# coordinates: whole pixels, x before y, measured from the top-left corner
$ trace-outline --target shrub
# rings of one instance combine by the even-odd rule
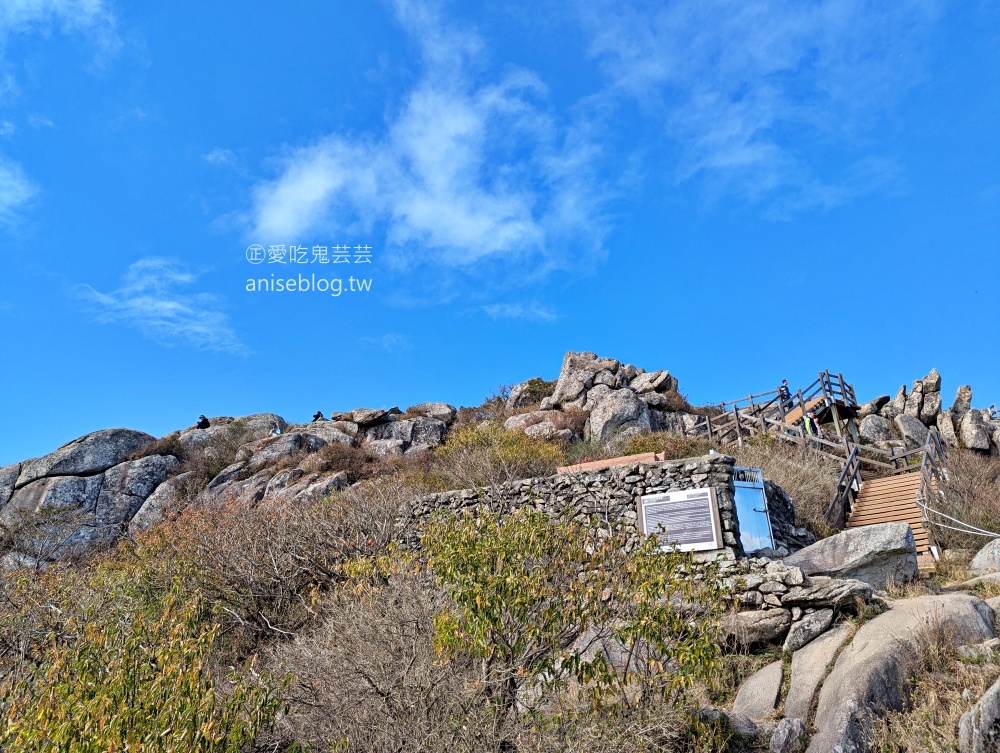
[[[973,450],[951,449],[946,465],[947,477],[942,486],[943,497],[930,502],[932,507],[965,522],[992,532],[1000,532],[1000,458],[985,457]],[[990,540],[986,537],[953,530],[939,526],[933,526],[932,532],[938,544],[944,548],[966,548],[977,550]],[[943,521],[948,525],[954,525],[949,521]]]
[[[234,462],[238,451],[242,446],[258,438],[257,433],[241,421],[237,420],[225,426],[225,430],[211,433],[206,441],[192,446],[186,453],[185,459],[177,469],[177,473],[191,473],[188,483],[188,492],[192,496],[200,491],[224,469]]]
[[[226,649],[241,657],[257,649],[261,641],[294,632],[317,616],[315,608],[324,591],[343,579],[340,566],[354,558],[380,555],[397,537],[399,520],[410,494],[393,478],[359,484],[313,504],[275,507],[234,502],[212,509],[190,509],[139,536],[129,555],[137,560],[139,577],[158,590],[179,578],[189,593],[202,593],[216,607],[216,618],[222,626]]]
[[[531,379],[524,383],[524,388],[521,394],[524,405],[539,405],[544,398],[553,396],[557,384],[557,380],[546,381],[536,377]]]
[[[200,624],[198,599],[182,602],[175,593],[163,603],[159,615],[147,611],[123,612],[112,609],[96,615],[84,626],[79,640],[69,647],[57,647],[29,678],[13,683],[5,682],[1,692],[6,703],[6,724],[0,732],[0,746],[7,750],[44,753],[102,753],[109,750],[180,751],[236,753],[255,740],[259,730],[271,727],[279,709],[280,683],[251,681],[245,676],[231,675],[229,694],[219,698],[207,663],[217,629]]]
[[[508,430],[492,421],[478,424],[461,426],[453,429],[444,446],[437,451],[438,467],[442,476],[452,482],[454,488],[466,488],[482,486],[493,486],[520,479],[552,474],[563,459],[562,452],[554,445],[543,440],[530,437],[522,432]]]
[[[271,659],[280,670],[291,672],[296,678],[289,688],[289,710],[279,721],[279,735],[309,742],[318,750],[355,751],[359,753],[468,749],[459,742],[464,738],[475,739],[471,731],[483,729],[476,718],[476,668],[468,662],[438,662],[433,645],[433,611],[440,594],[426,576],[404,573],[381,586],[337,590],[321,605],[325,620],[313,630],[275,647]]]
[[[670,460],[705,455],[712,449],[712,445],[707,438],[693,437],[685,437],[672,432],[643,432],[628,439],[619,449],[621,455],[628,455],[652,452],[663,454],[665,460]]]
[[[541,513],[521,511],[504,521],[486,514],[477,518],[440,518],[430,524],[422,540],[433,572],[454,602],[435,617],[436,645],[445,657],[473,656],[482,663],[482,682],[497,726],[503,729],[527,694],[536,696],[535,707],[540,708],[550,691],[563,689],[570,680],[592,708],[628,710],[681,703],[695,679],[707,677],[717,665],[716,618],[722,601],[711,577],[699,581],[689,577],[690,555],[659,550],[654,537],[646,538],[628,555],[628,533],[593,529],[578,523],[551,520]],[[612,660],[602,647],[616,645]]]
[[[128,460],[135,460],[154,455],[171,455],[183,462],[187,457],[187,452],[185,447],[180,441],[180,432],[175,431],[139,449],[130,456]]]
[[[307,456],[298,466],[308,473],[320,473],[345,471],[352,483],[372,478],[378,474],[380,469],[380,458],[363,446],[356,447],[340,442],[332,442],[321,447],[318,451]]]

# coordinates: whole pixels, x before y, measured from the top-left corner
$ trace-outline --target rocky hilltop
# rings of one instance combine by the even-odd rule
[[[34,551],[6,557],[17,564],[27,557],[73,556],[91,547],[108,545],[124,533],[136,533],[159,521],[167,510],[185,504],[210,505],[232,500],[264,504],[292,504],[321,498],[351,481],[343,470],[309,460],[323,447],[363,448],[377,456],[420,454],[441,445],[460,413],[453,404],[429,401],[403,410],[360,408],[331,414],[329,419],[294,425],[274,413],[211,418],[209,429],[187,428],[159,439],[139,431],[122,428],[100,430],[74,440],[47,455],[0,468],[0,524],[41,525],[40,534],[32,538]],[[538,438],[565,442],[600,441],[651,431],[698,432],[699,416],[680,393],[678,379],[667,370],[649,371],[589,352],[567,352],[556,381],[535,378],[513,386],[506,397],[506,428]],[[1000,421],[990,418],[989,411],[973,408],[971,387],[960,386],[951,407],[941,404],[941,376],[935,371],[899,389],[894,398],[885,394],[860,406],[860,434],[879,446],[921,446],[930,426],[936,426],[947,443],[997,455],[1000,445]],[[237,443],[235,459],[199,481],[183,470],[180,456],[221,454],[218,444]],[[44,518],[59,517],[59,527]]]

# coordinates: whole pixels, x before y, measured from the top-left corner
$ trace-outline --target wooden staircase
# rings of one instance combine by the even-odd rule
[[[931,575],[935,570],[935,560],[931,552],[932,541],[924,524],[922,510],[916,504],[921,482],[921,473],[907,473],[899,475],[863,481],[845,527],[850,528],[888,522],[904,522],[909,524],[915,538],[919,570],[922,575]]]
[[[813,410],[825,404],[825,400],[822,396],[813,399],[807,402],[805,411],[804,412],[801,405],[797,405],[785,413],[783,422],[788,425],[793,425],[798,423],[809,410]],[[772,426],[771,430],[774,432],[781,430],[776,426]]]

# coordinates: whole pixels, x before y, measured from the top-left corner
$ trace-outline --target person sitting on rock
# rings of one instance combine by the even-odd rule
[[[199,418],[196,424],[196,428],[201,429],[208,429],[211,425],[209,420],[202,413]]]
[[[328,420],[323,415],[322,411],[317,411],[314,415],[312,419],[313,422],[322,421]]]
[[[998,412],[995,404],[991,404],[989,408],[989,414],[990,420],[996,420],[998,417]]]
[[[270,425],[269,437],[276,437],[281,435],[281,429],[276,421],[272,421]]]

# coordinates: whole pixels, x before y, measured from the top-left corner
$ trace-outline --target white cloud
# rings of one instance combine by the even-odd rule
[[[236,154],[232,150],[220,148],[216,148],[211,151],[202,157],[204,161],[213,166],[226,167],[234,167],[239,165],[239,160]]]
[[[682,148],[674,179],[679,183],[698,179],[710,194],[736,194],[751,202],[768,201],[787,207],[832,206],[892,180],[894,170],[884,159],[867,156],[862,136],[920,77],[921,42],[927,37],[936,14],[936,3],[930,0],[872,3],[861,0],[819,0],[805,4],[791,0],[694,0],[661,4],[635,0],[580,6],[592,37],[591,54],[601,63],[615,91],[633,98],[662,121],[666,134]]]
[[[366,139],[333,134],[313,144],[289,150],[276,178],[258,184],[253,195],[252,236],[258,242],[287,242],[321,232],[363,234],[383,229],[393,256],[400,264],[426,262],[467,269],[482,262],[529,263],[536,274],[567,265],[569,255],[577,265],[600,253],[603,235],[600,207],[604,199],[590,173],[596,149],[584,130],[560,125],[543,104],[547,91],[537,77],[525,71],[510,71],[496,81],[479,82],[473,74],[483,50],[482,41],[473,34],[445,26],[433,6],[419,2],[397,2],[398,19],[421,45],[421,78],[386,123],[383,133]]]
[[[367,337],[361,338],[359,342],[364,346],[370,348],[383,350],[391,353],[412,350],[413,346],[410,340],[403,335],[396,333],[388,333],[380,337]]]
[[[81,288],[82,296],[97,307],[97,320],[102,323],[124,324],[136,328],[145,335],[168,346],[180,344],[203,350],[245,355],[246,350],[231,326],[227,315],[218,309],[218,298],[209,294],[182,292],[197,281],[197,275],[184,269],[178,262],[168,259],[151,257],[142,259],[130,265],[120,288],[108,293],[102,293],[86,285]]]
[[[0,5],[0,102],[17,92],[17,84],[11,72],[3,69],[9,67],[5,55],[6,40],[11,34],[48,33],[51,27],[58,26],[67,32],[83,32],[98,45],[99,58],[116,51],[119,42],[114,26],[114,18],[102,0],[1,0]],[[18,212],[38,191],[21,166],[8,160],[0,153],[0,223],[10,224],[18,218]],[[16,130],[13,123],[4,120],[0,125],[0,136],[9,136]],[[33,127],[38,127],[33,117],[28,120]],[[45,120],[51,126],[51,121]]]
[[[4,0],[0,5],[0,45],[6,36],[13,33],[47,32],[53,25],[68,33],[84,33],[95,43],[101,56],[114,53],[121,45],[115,26],[115,18],[104,0]]]
[[[6,160],[0,155],[0,223],[10,224],[16,221],[19,212],[37,193],[37,188],[25,175],[21,167],[15,163]]]
[[[493,319],[513,319],[551,322],[557,319],[556,314],[546,307],[534,303],[529,304],[492,304],[483,306],[481,310]]]

